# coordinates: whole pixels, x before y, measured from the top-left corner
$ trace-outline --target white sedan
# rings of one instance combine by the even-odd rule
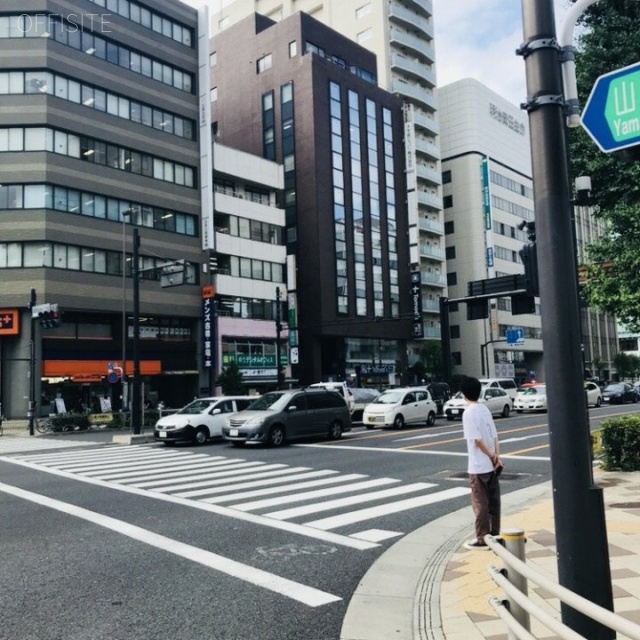
[[[495,387],[486,387],[482,389],[479,399],[479,402],[487,405],[492,414],[504,417],[508,417],[513,407],[512,401],[508,394],[501,388]],[[443,411],[448,420],[453,420],[462,416],[462,414],[467,405],[460,391],[456,395],[444,404]]]
[[[526,411],[547,411],[547,404],[546,385],[540,384],[529,386],[519,390],[514,403],[514,409],[519,413]]]
[[[601,388],[594,382],[589,381],[584,383],[585,391],[587,398],[587,402],[588,406],[592,405],[596,407],[600,407],[603,401],[603,397]]]

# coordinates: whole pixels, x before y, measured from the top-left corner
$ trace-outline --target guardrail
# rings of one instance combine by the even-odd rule
[[[563,640],[585,640],[583,636],[577,633],[544,610],[528,598],[528,580],[549,592],[562,602],[595,621],[626,636],[631,640],[640,640],[640,626],[600,606],[545,577],[527,566],[524,553],[525,537],[524,531],[520,529],[507,529],[498,536],[485,535],[485,540],[489,547],[505,563],[505,568],[499,568],[493,565],[488,567],[488,572],[491,577],[503,590],[507,596],[507,601],[493,597],[489,600],[490,604],[507,627],[509,640],[536,640],[530,631],[530,617],[533,617]]]

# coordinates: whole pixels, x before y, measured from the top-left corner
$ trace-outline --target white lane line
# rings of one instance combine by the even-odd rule
[[[431,439],[445,437],[452,435],[462,434],[464,430],[456,430],[454,431],[450,431],[438,433],[434,433],[432,432],[428,434],[414,436],[401,438],[392,440],[395,442],[403,442],[416,440]]]
[[[424,496],[420,496],[383,505],[371,507],[356,511],[309,522],[305,525],[325,531],[379,517],[439,502],[456,498],[470,493],[470,488],[454,488]]]
[[[329,501],[282,510],[265,514],[266,516],[279,520],[283,520],[319,512],[331,510],[337,508],[348,507],[353,505],[419,491],[438,486],[432,483],[418,483],[411,484],[384,490]]]
[[[328,495],[333,496],[339,494],[353,492],[396,483],[401,481],[397,479],[387,478],[381,478],[348,484],[338,487],[334,487],[329,490],[323,489],[299,493],[292,495],[282,496],[266,499],[236,504],[231,505],[234,509],[238,509],[242,511],[249,511],[308,500],[318,498],[326,498]]]
[[[9,457],[0,457],[0,461],[46,473],[109,489],[197,509],[207,512],[238,520],[316,539],[346,547],[361,550],[376,548],[378,544],[355,540],[343,535],[326,532],[289,522],[284,522],[248,513],[242,512],[221,506],[148,491],[124,485],[110,483],[97,479],[72,474],[67,472],[38,465]]]
[[[251,462],[245,464],[242,469],[227,471],[220,471],[210,474],[211,480],[205,480],[155,488],[154,491],[161,492],[167,492],[180,491],[186,489],[193,489],[205,487],[216,483],[219,478],[231,478],[238,475],[246,473],[249,467],[257,468],[261,471],[267,471],[287,468],[288,465],[281,463],[267,464],[263,462]]]
[[[249,469],[245,475],[239,475],[230,479],[228,478],[216,481],[212,486],[223,484],[228,487],[245,486],[236,484],[256,478],[270,478],[278,476],[298,473],[299,471],[308,469],[308,467],[289,467],[272,471],[266,471],[259,470],[256,474],[255,469]],[[176,479],[169,478],[165,480],[159,480],[129,483],[132,487],[147,488],[153,490],[158,487],[169,485],[176,482]],[[209,477],[207,473],[200,476],[195,476],[186,478],[182,477],[177,479],[177,481],[203,479]],[[268,484],[270,480],[266,480],[255,484],[263,485]],[[280,480],[273,480],[277,482]]]
[[[292,446],[298,447],[317,448],[325,448],[329,446],[333,449],[349,450],[354,451],[365,451],[387,453],[428,455],[441,456],[464,457],[468,457],[467,452],[456,452],[433,450],[422,450],[398,448],[384,448],[357,446],[326,444],[321,445],[315,444],[297,444]],[[530,456],[501,454],[500,458],[507,459],[533,461],[550,461],[550,456]]]
[[[167,457],[152,450],[137,451],[134,455],[123,456],[118,452],[113,452],[107,456],[92,457],[86,456],[72,460],[66,459],[64,460],[52,459],[45,461],[35,461],[41,464],[45,464],[59,468],[69,468],[120,462],[125,463],[137,460],[156,459],[161,457],[172,458],[184,457],[184,454],[177,452],[171,452]]]
[[[147,470],[123,472],[111,474],[97,475],[95,477],[117,481],[125,481],[150,480],[156,478],[178,478],[181,476],[190,475],[193,471],[202,472],[209,469],[214,469],[226,468],[244,462],[244,460],[224,460],[213,462],[202,461],[195,464],[186,459],[181,465],[173,467],[167,472],[160,470]]]
[[[56,468],[77,473],[95,474],[102,473],[106,471],[126,471],[128,470],[150,468],[166,465],[184,464],[185,460],[202,461],[206,460],[209,456],[201,455],[192,458],[176,457],[164,457],[152,456],[129,460],[125,462],[121,461],[108,463],[75,465],[56,465],[52,464],[46,465]]]
[[[202,502],[209,502],[213,504],[221,502],[232,502],[237,499],[250,498],[257,496],[263,496],[310,487],[315,487],[325,484],[332,484],[340,481],[342,476],[335,475],[339,472],[325,469],[290,475],[285,468],[281,473],[276,472],[272,474],[284,477],[265,480],[244,482],[240,484],[235,484],[231,487],[222,487],[209,491],[208,495],[219,493],[225,493],[229,494],[225,496],[215,496],[207,498],[201,498]],[[324,478],[320,480],[311,480],[303,482],[297,480],[303,480],[307,478]],[[255,489],[255,487],[268,487],[265,489]],[[242,489],[251,489],[251,491],[239,491]],[[333,476],[328,479],[324,476]],[[353,474],[355,478],[359,474]],[[285,483],[278,486],[278,483]],[[366,476],[358,476],[363,478]],[[234,491],[230,494],[229,491]]]
[[[343,600],[342,598],[261,570],[155,533],[120,520],[113,518],[70,504],[4,484],[0,482],[0,491],[60,512],[77,517],[135,540],[181,557],[227,575],[279,594],[312,607],[317,607]]]
[[[539,433],[541,434],[536,434],[524,436],[505,439],[500,439],[500,444],[507,443],[522,441],[534,438],[548,437],[549,433]]]

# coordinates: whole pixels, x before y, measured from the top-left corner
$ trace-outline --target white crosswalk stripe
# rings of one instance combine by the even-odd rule
[[[42,450],[58,450],[70,448],[89,447],[104,445],[103,442],[90,441],[84,438],[75,440],[68,436],[54,437],[32,436],[28,437],[8,435],[6,434],[0,438],[0,455],[19,453]]]
[[[370,520],[456,498],[469,493],[468,487],[436,491],[438,485],[427,482],[406,483],[399,479],[354,473],[344,473],[331,469],[315,469],[276,462],[253,461],[190,451],[168,451],[154,447],[137,445],[125,448],[111,446],[100,449],[17,456],[27,463],[73,475],[88,482],[101,482],[122,490],[139,491],[167,499],[201,503],[202,508],[227,508],[233,513],[252,513],[263,522],[288,521],[300,526],[326,531],[351,527]],[[355,531],[341,535],[364,536],[367,532]],[[333,512],[333,515],[318,519],[316,514]],[[364,508],[356,507],[367,503],[371,505]]]

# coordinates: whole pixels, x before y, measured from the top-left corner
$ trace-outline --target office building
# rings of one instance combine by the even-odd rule
[[[292,377],[305,385],[322,379],[350,377],[385,384],[406,372],[406,344],[414,329],[412,305],[403,138],[404,124],[402,100],[375,85],[375,55],[302,12],[277,22],[255,13],[228,27],[211,40],[211,98],[213,128],[220,143],[282,163],[284,170],[285,241],[287,249],[287,266],[289,347],[293,349]]]

